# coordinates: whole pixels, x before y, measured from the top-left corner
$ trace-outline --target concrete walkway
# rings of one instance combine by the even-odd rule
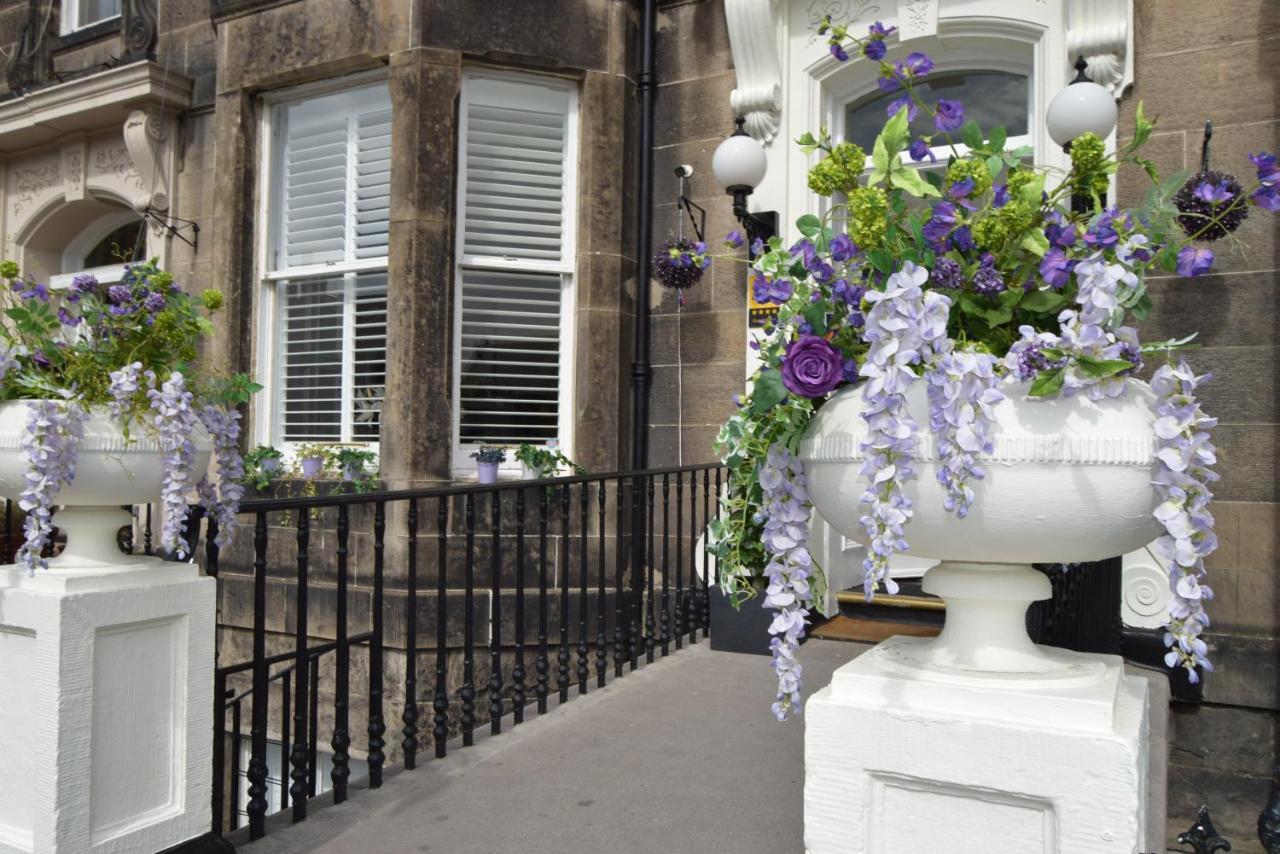
[[[803,720],[778,723],[769,712],[774,682],[766,657],[712,652],[704,641],[526,723],[495,738],[477,739],[476,745],[388,778],[379,792],[356,791],[343,806],[315,805],[307,821],[294,827],[278,815],[264,840],[237,846],[245,854],[399,854],[405,852],[464,854],[596,852],[647,854],[658,852],[733,852],[737,854],[797,854],[802,851]],[[867,647],[857,644],[812,640],[800,651],[807,684],[813,688],[827,684],[833,670]]]

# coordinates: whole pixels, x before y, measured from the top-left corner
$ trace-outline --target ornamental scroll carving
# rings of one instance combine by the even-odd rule
[[[773,0],[725,0],[726,21],[737,77],[737,86],[730,95],[730,103],[736,115],[744,117],[746,130],[753,137],[767,145],[779,131],[782,105],[782,75],[777,49],[777,15]]]
[[[125,121],[123,133],[127,154],[136,175],[137,185],[141,192],[133,200],[133,205],[138,211],[162,214],[168,211],[170,202],[170,144],[172,135],[171,120],[167,120],[161,110],[153,108],[133,110]],[[153,219],[153,227],[159,228],[159,220]]]
[[[60,164],[56,159],[29,167],[12,170],[12,213],[15,218],[62,180]]]
[[[1118,100],[1133,81],[1133,0],[1069,0],[1067,46],[1069,55],[1073,61],[1076,56],[1082,55],[1088,64],[1087,73],[1093,81],[1107,88]]]
[[[123,0],[121,7],[122,23],[122,37],[124,44],[124,51],[126,59],[143,58],[154,58],[154,51],[157,40],[157,19],[154,0]]]

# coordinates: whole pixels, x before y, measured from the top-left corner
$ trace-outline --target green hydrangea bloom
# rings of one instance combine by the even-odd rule
[[[848,192],[848,209],[849,215],[848,232],[853,241],[862,249],[876,249],[882,245],[887,229],[887,218],[888,206],[887,195],[881,187],[856,187]]]
[[[808,176],[809,187],[817,194],[828,197],[838,192],[847,193],[855,189],[859,177],[865,168],[866,156],[864,150],[854,143],[846,142],[835,145],[829,156],[824,158],[811,169]]]
[[[1029,170],[1021,169],[1016,169],[1009,173],[1007,183],[1008,189],[1011,197],[1017,198],[1023,188],[1034,181],[1036,177],[1035,173]]]
[[[1087,132],[1072,141],[1070,153],[1076,178],[1076,191],[1087,195],[1091,191],[1101,195],[1106,193],[1109,187],[1109,179],[1106,171],[1101,168],[1106,157],[1105,144],[1102,139],[1092,132]]]
[[[1032,224],[1036,211],[1027,203],[1018,199],[1010,199],[1003,207],[990,210],[987,214],[972,225],[972,236],[979,247],[988,250],[996,250],[1012,238],[1019,238]]]
[[[992,180],[985,163],[975,160],[965,160],[961,159],[954,162],[947,167],[945,184],[948,188],[965,179],[973,179],[973,190],[969,198],[980,198],[990,191],[992,184]]]
[[[202,293],[201,298],[205,307],[210,311],[215,311],[221,308],[224,303],[224,296],[221,291],[214,289],[207,289]]]
[[[17,263],[11,260],[0,261],[0,277],[8,279],[14,279],[18,277],[20,271]]]

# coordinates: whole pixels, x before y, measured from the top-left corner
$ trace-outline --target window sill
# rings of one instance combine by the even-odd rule
[[[59,35],[50,48],[54,54],[75,48],[121,34],[122,19],[117,16]]]

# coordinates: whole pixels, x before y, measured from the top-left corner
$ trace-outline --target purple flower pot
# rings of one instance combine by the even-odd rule
[[[303,458],[300,463],[302,474],[308,478],[314,478],[322,471],[324,463],[323,458]]]
[[[493,484],[497,482],[498,462],[491,462],[477,461],[477,470],[479,483],[484,484]]]
[[[353,482],[359,477],[362,467],[360,463],[346,463],[343,467],[342,474],[343,480],[347,482]]]
[[[280,458],[274,457],[268,457],[262,459],[259,464],[260,469],[264,474],[273,475],[279,471],[281,466],[281,462]]]

